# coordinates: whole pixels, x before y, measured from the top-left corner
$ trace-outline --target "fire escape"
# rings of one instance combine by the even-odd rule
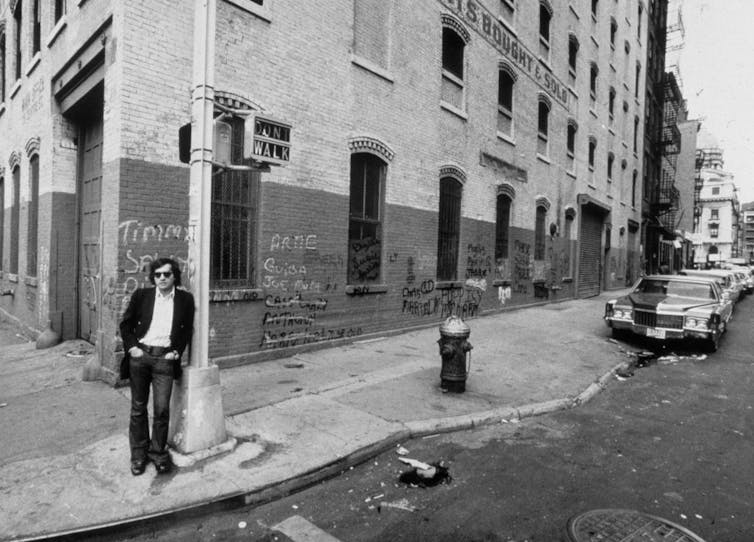
[[[693,204],[694,211],[693,226],[693,231],[696,233],[700,233],[700,221],[702,212],[701,203],[701,190],[703,186],[703,180],[701,176],[701,170],[704,165],[705,156],[704,155],[704,150],[698,149],[695,152],[695,172],[694,181]]]
[[[681,136],[677,121],[682,100],[682,96],[673,73],[665,72],[662,83],[663,110],[663,123],[660,143],[661,173],[660,181],[656,186],[650,202],[653,214],[658,220],[661,226],[670,234],[674,232],[676,225],[676,214],[679,207],[680,193],[676,186],[677,161],[681,146]]]

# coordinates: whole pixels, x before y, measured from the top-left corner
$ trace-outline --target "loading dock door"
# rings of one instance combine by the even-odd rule
[[[103,120],[101,115],[82,120],[79,163],[79,232],[78,293],[79,337],[90,342],[95,342],[98,326],[97,315],[100,286],[99,275],[101,249],[100,244],[102,163]]]
[[[595,296],[600,293],[601,260],[601,247],[603,216],[599,211],[595,211],[592,205],[583,205],[581,215],[579,271],[578,280],[578,296],[582,298]]]

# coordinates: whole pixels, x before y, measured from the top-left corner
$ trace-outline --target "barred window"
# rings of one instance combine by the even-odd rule
[[[450,176],[440,179],[440,192],[438,226],[437,273],[437,280],[456,280],[457,276],[458,250],[460,235],[461,209],[462,186],[460,182]]]
[[[213,169],[212,188],[210,248],[211,257],[210,276],[211,288],[255,287],[257,280],[255,265],[255,246],[259,173],[246,171],[237,171]],[[235,118],[231,120],[232,136],[231,159],[232,163],[243,163],[243,119]]]
[[[495,256],[496,262],[509,258],[509,241],[510,213],[512,201],[508,195],[504,194],[498,194],[497,199],[496,228],[495,241]]]
[[[4,31],[0,31],[0,103],[4,102],[6,98],[6,81],[5,77],[6,67],[6,35]]]
[[[508,136],[513,136],[514,127],[513,116],[513,95],[515,79],[510,70],[506,68],[499,70],[498,101],[498,108],[497,131]]]
[[[29,165],[30,169],[29,173],[30,177],[30,189],[27,219],[27,267],[26,272],[27,276],[32,277],[37,276],[37,258],[38,250],[37,246],[38,232],[38,216],[39,194],[39,155],[35,154],[30,159]]]
[[[545,260],[545,226],[547,211],[545,207],[540,205],[536,208],[535,233],[534,260]]]
[[[381,276],[382,206],[382,198],[386,169],[386,163],[375,155],[368,153],[353,153],[351,157],[348,261],[348,284],[358,284],[379,281]]]
[[[13,201],[11,209],[10,252],[9,272],[13,274],[18,274],[19,252],[19,233],[20,211],[20,167],[16,166],[12,171],[13,185]]]

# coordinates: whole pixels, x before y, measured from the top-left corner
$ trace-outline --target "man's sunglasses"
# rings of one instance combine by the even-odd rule
[[[173,275],[172,271],[168,271],[162,272],[156,271],[154,274],[154,276],[158,278],[162,276],[166,277],[164,278],[169,278]]]

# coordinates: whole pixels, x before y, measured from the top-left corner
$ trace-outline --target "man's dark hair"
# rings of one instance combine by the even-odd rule
[[[166,264],[170,264],[174,279],[174,284],[176,287],[181,286],[181,271],[177,262],[170,258],[158,258],[150,264],[149,278],[151,283],[155,285],[155,271]]]

